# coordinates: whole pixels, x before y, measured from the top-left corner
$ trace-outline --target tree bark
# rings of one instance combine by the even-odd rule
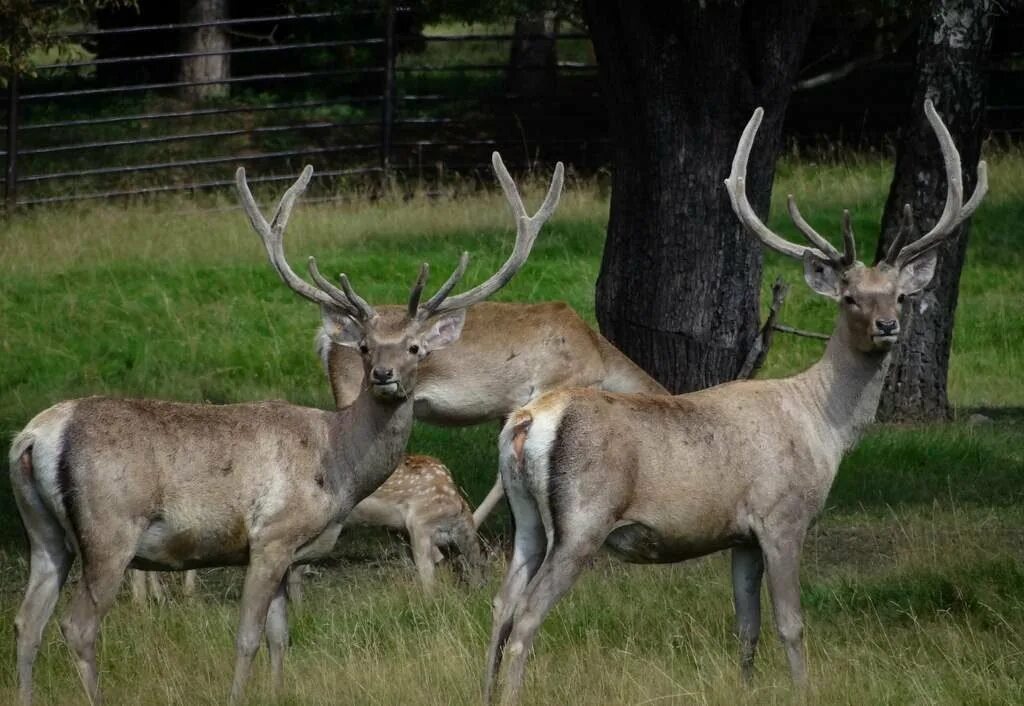
[[[218,81],[230,77],[230,54],[208,54],[207,55],[182,58],[180,77],[181,82],[197,82]],[[225,26],[213,26],[184,28],[182,52],[216,52],[230,49],[230,39]],[[181,14],[183,22],[208,22],[228,18],[228,0],[181,0]],[[191,100],[200,100],[228,96],[230,89],[229,83],[202,83],[198,85],[182,87],[182,97]]]
[[[741,229],[723,186],[740,133],[757,105],[765,106],[765,115],[750,162],[748,190],[751,202],[761,215],[767,212],[776,159],[781,147],[781,128],[816,3],[785,0],[770,3],[716,0],[673,4],[670,12],[660,4],[614,0],[585,0],[582,4],[597,55],[613,145],[613,181],[608,232],[596,294],[597,315],[603,334],[674,393],[698,389],[736,378],[757,332],[761,255],[759,244]]]
[[[510,92],[526,97],[550,96],[555,94],[557,79],[557,53],[555,35],[553,24],[542,11],[515,19],[514,27],[514,38],[511,48],[508,75],[508,85]]]
[[[934,0],[919,33],[916,67],[916,83],[909,121],[898,144],[894,176],[885,208],[876,260],[882,257],[897,231],[901,208],[908,202],[913,208],[919,233],[927,232],[940,216],[946,197],[945,167],[934,134],[923,113],[924,100],[931,97],[961,154],[965,195],[973,193],[982,140],[987,88],[986,58],[990,55],[995,4],[992,0]],[[905,312],[904,331],[886,380],[877,418],[888,421],[913,421],[945,419],[952,415],[947,395],[947,374],[959,282],[968,242],[968,221],[940,247],[936,273],[930,285]]]

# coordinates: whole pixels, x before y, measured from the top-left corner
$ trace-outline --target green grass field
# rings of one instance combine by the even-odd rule
[[[814,704],[1024,704],[1024,245],[1024,155],[1003,152],[991,160],[992,192],[975,218],[961,293],[949,383],[959,419],[947,425],[875,428],[843,464],[826,511],[807,542],[802,585]],[[219,402],[277,398],[326,407],[331,397],[311,345],[318,313],[279,283],[241,212],[181,213],[187,204],[30,211],[0,230],[0,435],[5,442],[35,413],[59,399],[101,393]],[[736,664],[727,555],[671,567],[630,567],[601,558],[545,623],[530,669],[525,702],[543,704],[789,703],[795,698],[767,617],[753,692],[742,690]],[[307,602],[295,609],[283,704],[469,704],[478,702],[492,598],[504,567],[496,550],[487,587],[469,590],[449,579],[435,598],[422,597],[399,539],[363,533],[343,540],[337,556],[308,583]],[[466,281],[475,281],[499,264],[512,240],[511,222],[498,193],[448,199],[298,206],[289,229],[288,248],[294,263],[315,252],[326,271],[347,270],[362,295],[375,302],[403,300],[420,260],[447,271],[463,248],[476,255]],[[224,702],[230,682],[240,571],[204,572],[199,599],[139,608],[123,599],[105,621],[100,665],[108,704],[211,704]],[[528,266],[497,298],[508,300],[565,299],[593,321],[593,290],[607,214],[607,193],[597,182],[570,180],[561,208],[540,238]],[[807,217],[825,232],[837,233],[841,207],[852,209],[863,253],[871,253],[890,172],[888,163],[867,156],[842,165],[786,161],[779,168],[773,223],[789,234],[780,197],[795,192]],[[4,473],[0,495],[0,703],[14,703],[13,622],[28,568],[21,534]],[[474,502],[483,497],[496,472],[495,428],[461,430],[415,429],[411,449],[442,457]],[[39,704],[84,703],[66,647],[51,624],[35,671]],[[793,285],[782,319],[793,326],[828,331],[833,307],[803,286],[798,265],[769,257],[765,282],[781,274]],[[764,376],[786,375],[807,366],[822,351],[820,342],[777,336]],[[259,704],[268,682],[262,655],[250,692]],[[492,541],[503,531],[503,519],[492,518],[485,533]],[[536,205],[543,185],[533,184],[526,202]],[[967,423],[977,409],[992,422]]]

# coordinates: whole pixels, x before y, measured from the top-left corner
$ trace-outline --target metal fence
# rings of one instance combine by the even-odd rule
[[[489,164],[489,150],[502,149],[511,168],[530,166],[557,149],[559,159],[570,153],[580,165],[603,162],[606,142],[596,87],[596,71],[586,34],[563,32],[530,37],[494,33],[402,34],[404,8],[389,2],[376,9],[267,16],[72,31],[66,37],[94,55],[37,65],[34,77],[15,77],[7,86],[3,190],[9,213],[14,207],[176,192],[211,192],[231,185],[234,166],[246,165],[253,183],[292,180],[308,160],[317,167],[316,177],[324,193],[337,193],[339,182],[377,185],[382,181],[428,182],[449,169],[470,173]],[[515,68],[546,73],[548,90],[517,93],[509,84],[511,43],[535,39],[573,49],[584,60]],[[210,51],[160,51],[171,35],[211,27],[243,32],[246,42]],[[166,64],[205,56],[227,56],[232,63],[230,75],[198,80],[166,80]],[[104,58],[95,48],[104,41],[128,35],[152,37],[153,52]],[[222,95],[198,100],[181,98],[182,91],[216,85]],[[308,29],[328,23],[334,39],[310,40]],[[576,121],[583,118],[591,128],[581,132]]]
[[[307,161],[317,168],[312,198],[330,198],[351,188],[374,189],[383,183],[411,188],[445,180],[454,172],[466,179],[479,175],[489,181],[489,152],[499,148],[511,169],[523,169],[560,158],[585,172],[610,162],[606,119],[589,39],[582,31],[550,31],[537,35],[471,31],[435,33],[416,25],[416,14],[391,0],[341,11],[77,29],[66,36],[80,55],[38,64],[32,76],[14,77],[7,86],[3,189],[7,214],[16,207],[174,193],[206,194],[211,201],[232,184],[233,167],[245,164],[254,184],[292,181]],[[911,63],[891,57],[862,66],[838,82],[796,91],[787,116],[787,133],[806,142],[824,134],[832,141],[877,145],[902,121],[912,83]],[[1024,134],[1024,47],[1021,42],[1024,14],[1019,12],[1003,25],[1004,40],[993,61],[989,127],[1011,138]],[[216,78],[186,79],[174,68],[186,60],[217,56],[231,61],[230,73]],[[214,28],[231,33],[231,45],[211,50],[182,50],[181,41],[186,32]],[[548,59],[516,62],[513,47],[532,40],[549,49]],[[202,88],[220,89],[196,98]]]

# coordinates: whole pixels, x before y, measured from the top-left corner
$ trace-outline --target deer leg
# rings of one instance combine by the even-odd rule
[[[501,500],[504,495],[504,490],[500,474],[491,489],[485,497],[473,512],[473,520],[476,527],[480,527],[495,507]]]
[[[287,609],[287,602],[288,588],[291,572],[287,570],[272,599],[268,610],[266,628],[266,638],[271,664],[272,688],[274,696],[280,693],[283,682],[283,668],[285,652],[288,646],[289,632]]]
[[[532,500],[521,489],[517,488],[509,497],[516,520],[512,555],[501,590],[492,602],[492,634],[487,656],[484,695],[484,703],[489,704],[492,700],[494,685],[500,670],[505,646],[513,629],[515,608],[543,561],[547,541],[540,515]]]
[[[303,599],[303,579],[307,572],[307,565],[303,564],[292,567],[288,572],[287,598],[296,605],[301,604]]]
[[[793,682],[799,686],[805,686],[807,681],[804,651],[802,638],[803,626],[800,598],[799,566],[800,560],[800,540],[766,541],[762,540],[761,544],[768,576],[772,603],[776,626],[780,639],[785,649]]]
[[[556,545],[548,555],[516,607],[512,630],[507,651],[510,659],[501,701],[504,706],[511,706],[518,702],[525,674],[525,665],[534,639],[545,617],[555,605],[575,583],[590,557],[598,550],[603,539],[585,539],[567,544]]]
[[[197,574],[197,570],[189,570],[185,572],[183,583],[183,595],[190,598],[194,596],[196,590]]]
[[[459,560],[460,578],[474,587],[482,587],[485,582],[484,568],[485,562],[479,539],[470,518],[466,517],[455,529],[455,542],[460,554]]]
[[[133,603],[140,605],[144,603],[146,599],[147,593],[146,576],[144,571],[133,569],[128,572],[129,576],[132,599]]]
[[[72,598],[68,613],[60,623],[65,640],[73,652],[78,673],[91,704],[98,704],[100,700],[96,656],[96,643],[102,619],[114,603],[128,565],[134,554],[139,533],[129,537],[127,532],[123,532],[118,536],[111,537],[106,545],[93,547],[83,555],[82,577]]]
[[[276,547],[264,547],[258,551],[251,551],[250,562],[246,575],[242,594],[240,622],[236,640],[236,664],[229,702],[236,703],[243,693],[251,671],[252,661],[259,647],[267,621],[270,605],[290,565],[293,553],[290,548]]]
[[[414,562],[421,582],[426,593],[431,594],[435,585],[435,564],[434,555],[435,549],[431,529],[418,524],[412,524],[409,528],[410,539]]]
[[[755,652],[759,637],[761,621],[760,600],[760,592],[764,566],[762,553],[760,547],[756,545],[734,547],[732,551],[732,579],[736,617],[736,631],[740,644],[740,661],[742,677],[746,683],[752,679]]]
[[[165,603],[166,597],[161,572],[153,571],[146,571],[144,573],[150,596],[158,603]]]
[[[73,558],[64,543],[63,532],[55,520],[38,521],[22,512],[25,521],[30,544],[30,571],[28,585],[14,624],[17,648],[17,667],[20,703],[25,706],[32,703],[32,676],[34,664],[41,643],[43,631],[55,608],[60,591],[66,580]]]

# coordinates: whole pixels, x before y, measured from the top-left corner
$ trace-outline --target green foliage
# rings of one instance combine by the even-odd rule
[[[32,74],[32,55],[37,52],[64,52],[72,45],[62,34],[68,27],[89,21],[92,12],[100,8],[135,7],[138,0],[65,0],[43,3],[30,0],[0,0],[0,80],[6,81],[13,74]]]

